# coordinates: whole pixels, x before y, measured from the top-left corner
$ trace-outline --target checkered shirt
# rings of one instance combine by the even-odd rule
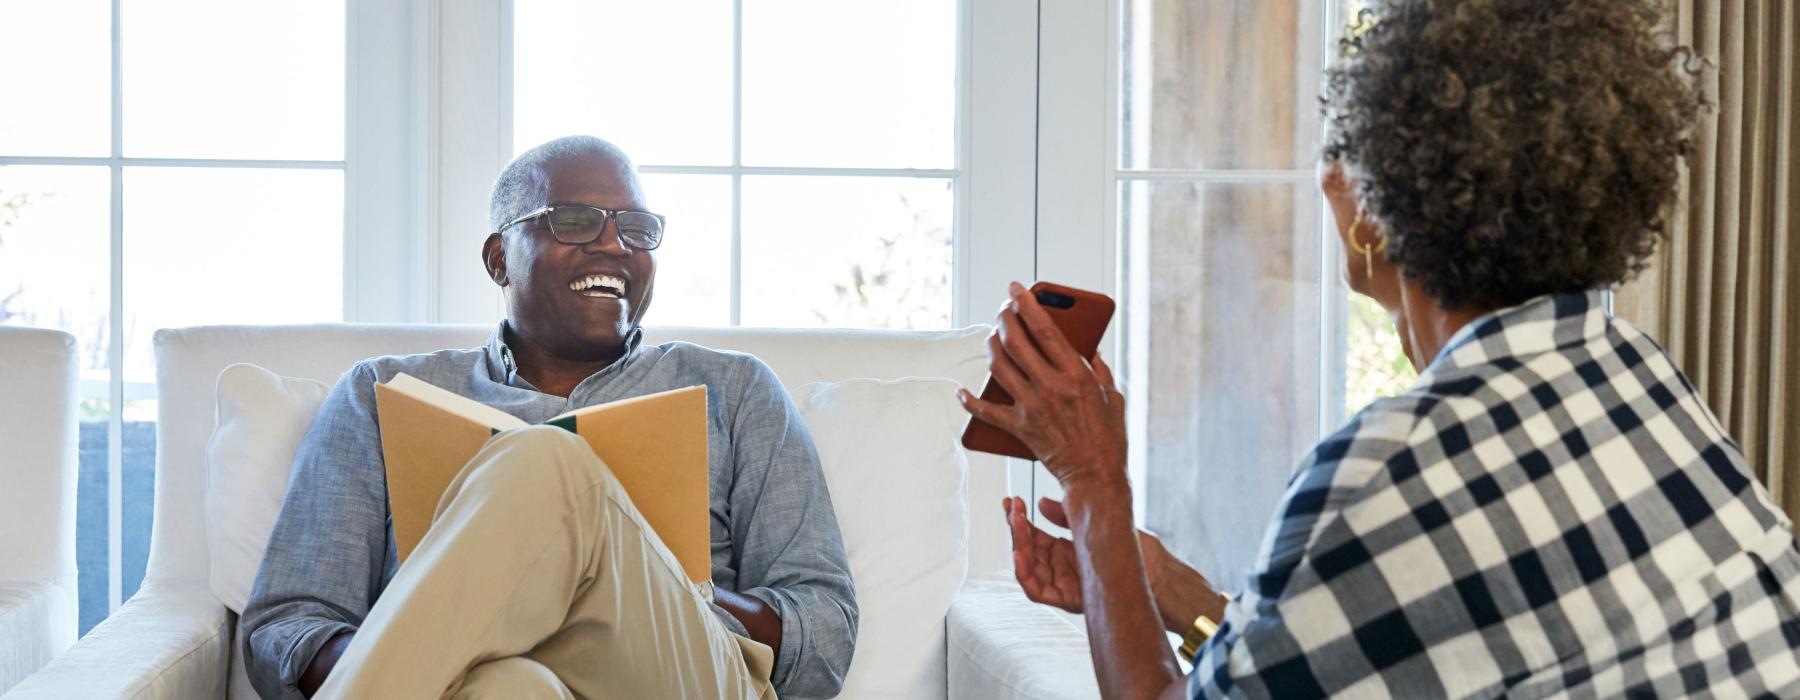
[[[1547,296],[1477,320],[1457,333],[1409,391],[1374,403],[1314,449],[1290,483],[1249,582],[1231,602],[1217,634],[1197,653],[1189,688],[1193,697],[1438,697],[1649,696],[1800,697],[1800,558],[1788,519],[1775,507],[1742,455],[1664,352],[1648,336],[1605,313],[1599,292]]]

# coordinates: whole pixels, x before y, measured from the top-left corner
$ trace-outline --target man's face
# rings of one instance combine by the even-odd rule
[[[656,265],[652,252],[633,249],[620,242],[615,222],[609,218],[599,239],[584,245],[566,245],[555,240],[543,216],[504,231],[497,241],[491,238],[483,254],[491,276],[505,288],[511,327],[515,333],[553,353],[573,360],[616,354],[633,328],[638,324],[651,299]],[[551,161],[539,172],[543,198],[528,205],[525,212],[543,205],[582,204],[609,210],[648,210],[636,178],[624,165],[602,156],[576,156]],[[615,281],[624,283],[623,295],[616,295],[609,289]]]

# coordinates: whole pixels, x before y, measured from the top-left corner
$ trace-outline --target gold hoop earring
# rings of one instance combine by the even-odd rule
[[[1365,247],[1358,245],[1356,234],[1357,230],[1365,220],[1366,212],[1359,208],[1347,234],[1348,244],[1352,251],[1365,256],[1365,272],[1368,279],[1373,277],[1373,257],[1377,254],[1384,253],[1388,245],[1388,237],[1378,229],[1376,233],[1378,239],[1377,243]]]

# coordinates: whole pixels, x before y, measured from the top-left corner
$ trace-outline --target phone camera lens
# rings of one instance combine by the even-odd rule
[[[1047,307],[1066,310],[1072,308],[1075,302],[1074,298],[1069,296],[1053,292],[1044,291],[1036,292],[1036,299],[1040,305]]]

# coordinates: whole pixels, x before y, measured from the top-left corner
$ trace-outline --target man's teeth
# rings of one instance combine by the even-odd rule
[[[591,290],[596,294],[604,294],[622,298],[626,290],[626,284],[622,279],[608,275],[591,275],[574,281],[570,285],[571,290],[579,292],[586,292]]]

